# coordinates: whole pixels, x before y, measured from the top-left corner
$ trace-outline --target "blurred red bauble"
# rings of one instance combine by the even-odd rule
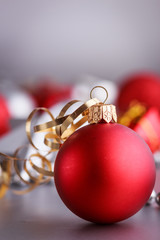
[[[118,120],[120,124],[124,125],[131,128],[136,132],[143,138],[150,148],[152,152],[154,152],[160,149],[160,113],[158,109],[154,107],[146,108],[145,105],[138,102],[133,102],[127,110],[127,111],[122,114],[119,118]]]
[[[159,111],[155,108],[150,108],[140,119],[133,128],[134,132],[135,131],[143,138],[150,148],[152,152],[154,152],[160,148],[160,118]]]
[[[71,94],[71,87],[67,85],[63,85],[53,81],[53,80],[47,77],[45,79],[45,77],[40,79],[39,80],[31,91],[31,92],[37,103],[37,107],[44,107],[49,108],[61,101],[65,101],[65,100],[70,98]]]
[[[154,186],[155,178],[155,166],[152,154],[149,148],[142,138],[137,135],[134,131],[122,125],[114,123],[107,124],[105,123],[99,123],[86,126],[73,133],[64,143],[60,149],[56,159],[54,171],[55,175],[55,182],[57,190],[62,200],[71,211],[80,217],[91,222],[102,223],[114,223],[125,219],[131,216],[141,209],[148,199]]]
[[[9,113],[6,101],[4,97],[0,95],[0,136],[4,135],[6,133],[10,130],[10,125],[9,121],[10,117],[10,113]]]
[[[124,83],[122,84],[117,102],[120,111],[126,111],[129,106],[130,103],[135,100],[140,101],[138,102],[143,103],[148,107],[153,107],[151,106],[157,107],[160,111],[160,76],[150,73],[139,73],[141,74],[136,74],[132,75],[125,79]]]

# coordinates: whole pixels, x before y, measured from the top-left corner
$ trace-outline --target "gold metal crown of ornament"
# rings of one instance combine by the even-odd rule
[[[110,104],[105,104],[105,103],[108,98],[108,93],[106,89],[104,87],[100,86],[96,86],[91,90],[90,95],[91,100],[93,98],[92,95],[94,89],[97,88],[102,88],[106,93],[106,97],[103,103],[98,103],[90,107],[85,114],[86,115],[88,116],[88,122],[92,124],[93,123],[105,122],[110,123],[111,121],[113,122],[117,122],[117,120],[116,107],[114,105]]]

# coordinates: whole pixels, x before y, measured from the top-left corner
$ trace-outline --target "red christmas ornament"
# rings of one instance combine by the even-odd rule
[[[125,79],[124,83],[121,87],[119,96],[117,100],[117,104],[120,110],[122,111],[126,111],[132,101],[137,100],[141,103],[144,103],[147,107],[151,107],[153,106],[159,109],[160,111],[160,76],[150,73],[142,73],[138,74],[132,75]]]
[[[101,122],[96,124],[92,124],[84,127],[73,133],[64,143],[60,149],[56,158],[54,171],[55,175],[55,183],[58,193],[65,204],[73,213],[86,220],[97,223],[114,223],[126,219],[134,214],[143,207],[149,198],[155,183],[155,166],[152,154],[149,148],[142,138],[137,135],[134,131],[122,125],[115,123],[102,123],[102,121],[110,122],[112,118],[115,119],[114,113],[103,109],[95,104],[93,118],[90,122]],[[102,107],[111,109],[113,105],[103,105]]]
[[[41,78],[35,87],[31,91],[37,103],[37,106],[40,107],[44,107],[49,108],[61,101],[65,101],[65,100],[70,98],[72,88],[69,86],[62,84],[64,85],[55,82],[54,83],[52,79],[45,77],[47,78],[43,77],[45,78]]]
[[[131,128],[136,132],[143,138],[150,148],[152,152],[153,152],[157,151],[160,147],[160,116],[158,108],[152,107],[148,109],[142,104],[138,102],[133,102],[130,106],[126,112],[124,112],[118,120],[119,123],[126,126]]]
[[[157,151],[160,147],[160,120],[159,111],[155,108],[152,107],[145,113],[135,125],[133,128],[134,132],[135,131],[143,138],[150,148],[152,152],[153,152]]]
[[[3,96],[0,95],[0,136],[2,136],[7,133],[10,129],[10,124],[9,122],[10,116],[7,106],[7,104]]]

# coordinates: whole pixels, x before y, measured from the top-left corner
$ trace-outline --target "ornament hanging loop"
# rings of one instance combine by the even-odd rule
[[[108,91],[106,90],[107,89],[102,86],[95,86],[95,88],[94,86],[90,92],[90,98],[93,99],[93,95],[92,97],[93,91],[97,88],[101,88],[105,91],[106,95],[105,100],[104,99],[103,104],[107,101],[108,97]]]
[[[104,122],[108,123],[113,122],[117,122],[117,120],[116,107],[114,105],[110,104],[105,104],[105,103],[108,98],[108,91],[102,86],[97,86],[93,87],[90,93],[90,97],[92,100],[92,94],[94,89],[97,88],[101,88],[105,91],[106,95],[106,97],[104,101],[100,103],[94,105],[89,108],[87,113],[88,115],[88,121],[90,124],[95,123]]]

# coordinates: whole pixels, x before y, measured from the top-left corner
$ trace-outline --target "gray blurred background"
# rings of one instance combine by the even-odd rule
[[[121,0],[117,1],[113,0],[0,0],[0,78],[10,78],[14,80],[23,81],[28,78],[47,74],[53,76],[60,81],[76,81],[81,75],[86,74],[96,75],[106,79],[118,81],[121,77],[129,72],[145,69],[155,71],[160,73],[160,0]]]

